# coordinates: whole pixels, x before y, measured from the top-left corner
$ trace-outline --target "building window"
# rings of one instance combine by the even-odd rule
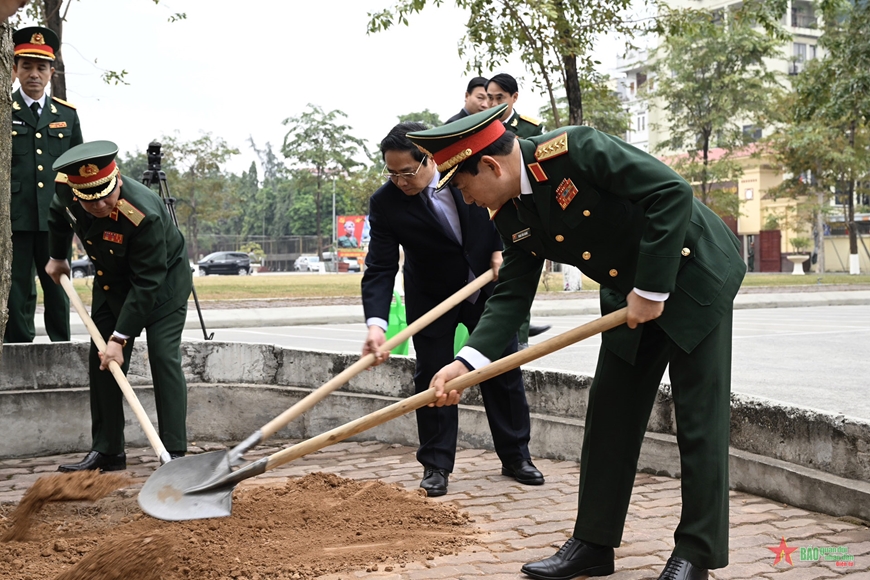
[[[748,142],[755,142],[761,139],[762,135],[762,129],[753,125],[743,125],[742,130],[744,136]]]

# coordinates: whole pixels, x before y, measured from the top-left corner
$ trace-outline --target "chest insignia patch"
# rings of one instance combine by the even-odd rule
[[[13,125],[24,125],[26,124],[22,121],[13,119],[12,122]]]
[[[49,128],[53,129],[56,128],[63,128],[67,127],[67,123],[64,121],[60,121],[62,122],[54,122],[49,124]]]
[[[574,198],[578,192],[577,188],[570,179],[565,178],[556,189],[556,198],[557,202],[564,211]]]
[[[123,244],[123,234],[108,231],[104,231],[102,237],[103,240],[119,244]]]
[[[73,223],[77,223],[77,219],[76,218],[68,207],[66,207],[66,212],[68,216],[72,221]]]
[[[515,243],[522,240],[530,237],[530,229],[528,228],[522,231],[512,234],[512,242]]]

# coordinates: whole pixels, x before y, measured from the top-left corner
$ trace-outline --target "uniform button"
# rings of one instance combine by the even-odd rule
[[[564,237],[563,235],[559,234],[555,236],[555,240],[558,242],[563,242],[565,238]]]
[[[690,248],[684,247],[681,252],[682,256],[689,256],[691,252]]]
[[[40,149],[36,149],[36,153],[38,154],[42,154],[42,150]]]
[[[43,170],[43,166],[42,165],[38,165],[38,170],[41,171]]]
[[[104,291],[108,291],[110,288],[110,286],[108,285],[104,285],[103,288]]]
[[[95,257],[91,255],[92,256],[89,256],[91,260],[96,260],[96,258]]]
[[[87,243],[89,245],[93,245],[93,242],[91,240],[87,240],[86,244]]]
[[[36,132],[35,137],[37,138],[41,138],[41,136],[42,136],[40,132]]]
[[[96,272],[98,276],[103,276],[103,271],[99,270],[96,271],[98,272]]]
[[[591,253],[587,251],[584,251],[582,255],[583,260],[589,260],[591,257]]]
[[[113,255],[114,254],[113,249],[112,251],[110,248],[109,253]]]
[[[45,185],[41,182],[38,182],[37,185],[39,188],[43,188],[44,186]]]
[[[531,254],[536,257],[537,256],[536,252],[532,251]]]
[[[58,136],[58,138],[63,138],[63,133],[59,133]]]
[[[612,269],[608,272],[611,277],[615,277],[618,275],[618,271],[616,269]]]
[[[585,210],[584,209],[583,214],[585,217],[589,217],[591,214],[592,213],[588,210]]]
[[[12,131],[12,136],[17,136],[18,132],[16,131]]]

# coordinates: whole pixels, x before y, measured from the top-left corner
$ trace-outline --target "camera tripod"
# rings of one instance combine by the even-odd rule
[[[180,230],[175,209],[175,205],[176,199],[171,196],[165,173],[161,168],[161,160],[163,155],[160,150],[161,144],[157,142],[151,142],[148,147],[147,153],[148,157],[148,169],[143,172],[142,183],[149,187],[156,185],[158,188],[159,194],[165,205],[171,217],[176,228]],[[206,328],[202,314],[195,287],[192,282],[191,289],[203,333],[204,340],[212,340],[215,333],[208,334]]]

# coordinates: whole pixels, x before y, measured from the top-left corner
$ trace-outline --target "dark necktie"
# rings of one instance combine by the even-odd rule
[[[30,106],[37,123],[38,123],[40,117],[39,110],[39,103],[35,101],[30,105]]]
[[[436,217],[438,221],[449,237],[458,243],[459,242],[451,225],[446,215],[442,210],[439,204],[433,199],[434,189],[431,187],[426,187],[421,193],[424,197],[424,199],[429,208]]]

